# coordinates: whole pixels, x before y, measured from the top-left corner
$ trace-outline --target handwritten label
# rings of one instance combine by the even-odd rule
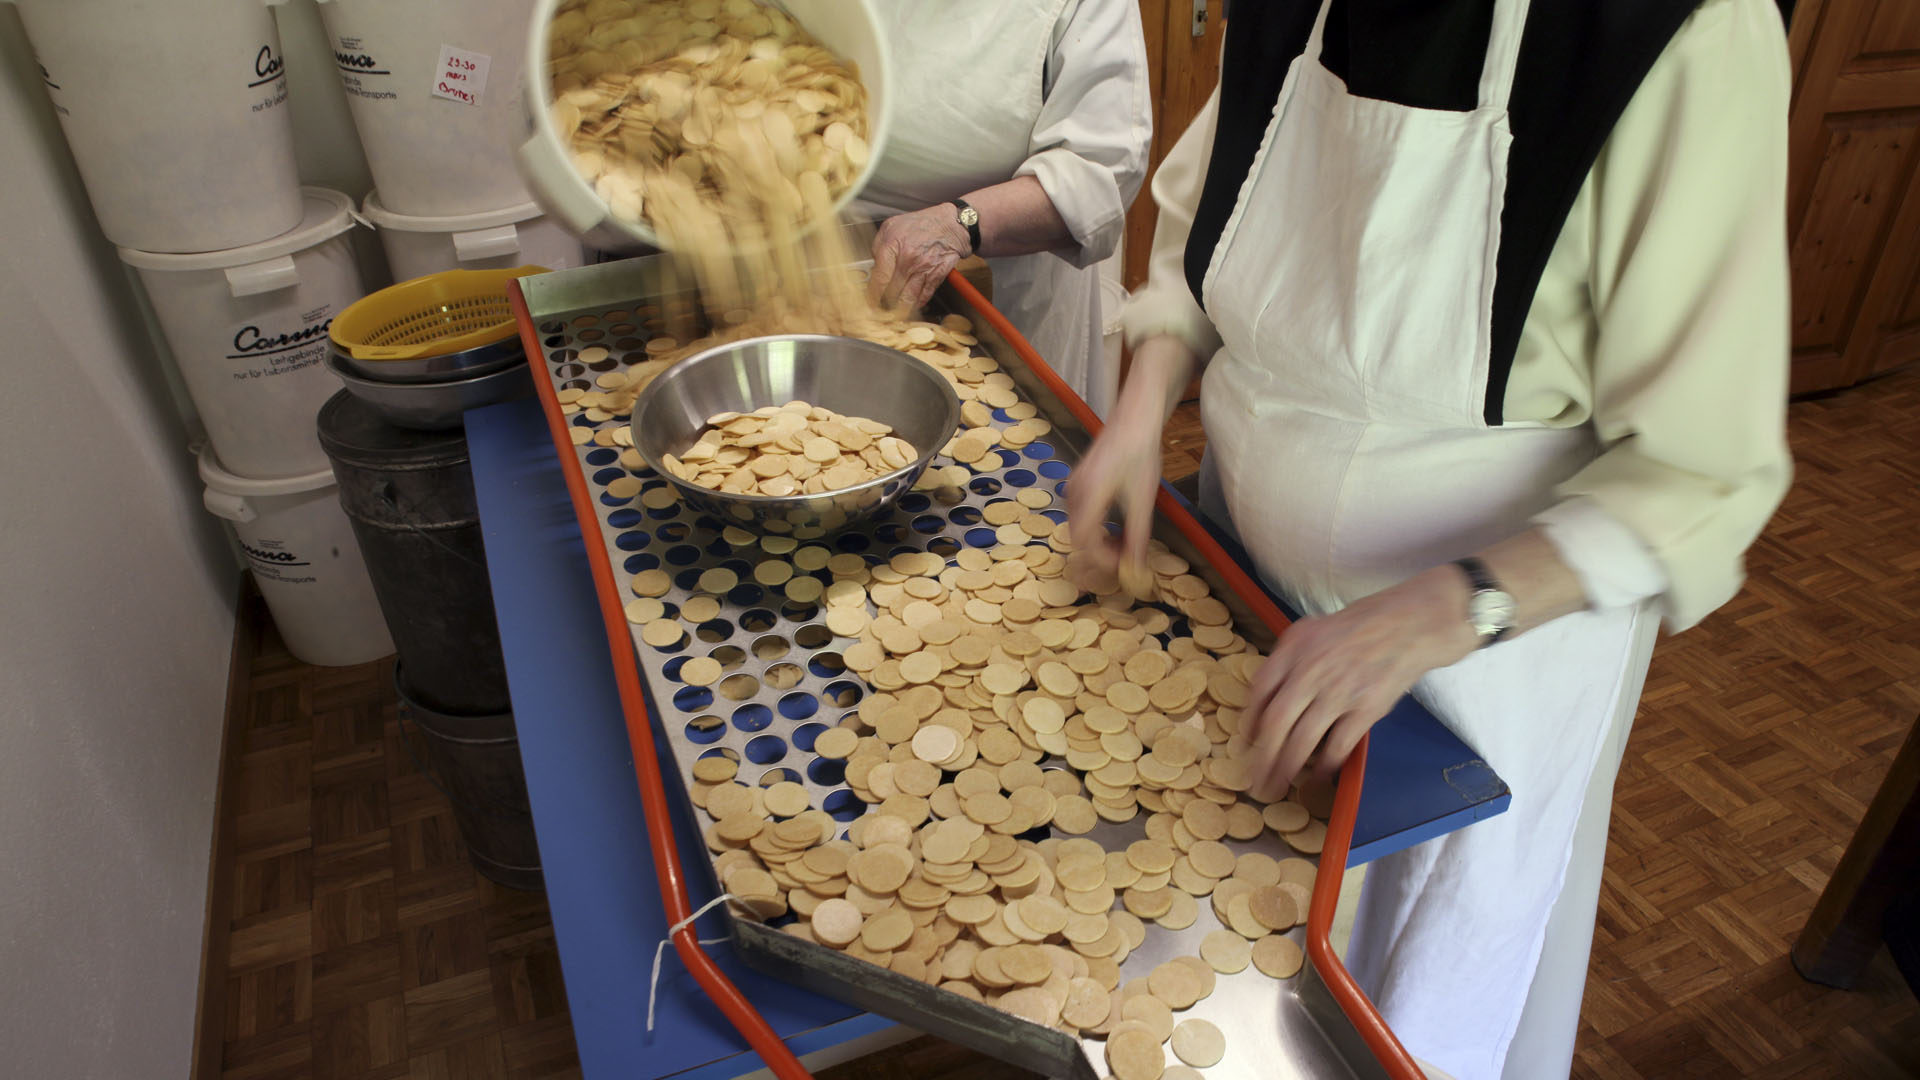
[[[485,90],[490,62],[489,55],[468,51],[443,43],[431,93],[435,96],[475,106],[480,105]]]

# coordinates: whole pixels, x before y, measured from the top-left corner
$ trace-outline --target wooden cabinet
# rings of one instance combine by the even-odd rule
[[[1920,4],[1912,0],[1801,0],[1792,29],[1795,84],[1791,115],[1788,220],[1793,270],[1793,391],[1797,393],[1845,386],[1920,357]]]
[[[1203,105],[1218,79],[1224,0],[1204,0],[1202,34],[1194,35],[1196,0],[1139,0],[1146,40],[1154,115],[1154,144],[1150,161],[1154,170]],[[1148,188],[1144,185],[1129,213],[1124,282],[1130,290],[1144,283],[1157,212]]]

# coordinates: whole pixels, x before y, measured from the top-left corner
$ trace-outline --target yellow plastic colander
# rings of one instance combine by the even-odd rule
[[[506,290],[509,280],[547,271],[545,267],[528,265],[508,269],[443,271],[381,289],[348,306],[331,323],[329,334],[336,347],[357,360],[405,360],[450,354],[505,339],[516,332]]]

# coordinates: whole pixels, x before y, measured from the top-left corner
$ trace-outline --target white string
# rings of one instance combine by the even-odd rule
[[[651,1034],[655,1025],[655,1004],[664,950],[672,941],[673,937],[711,909],[735,897],[730,893],[723,893],[706,903],[686,918],[672,925],[667,934],[657,945],[652,967],[648,999],[646,1030]],[[709,945],[723,943],[727,938],[714,939],[697,939],[700,945]]]

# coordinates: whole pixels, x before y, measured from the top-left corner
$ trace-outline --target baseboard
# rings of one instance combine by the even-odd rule
[[[243,575],[238,590],[216,788],[195,1030],[190,1077],[194,1080],[217,1080],[222,1074],[228,961],[231,935],[234,856],[234,834],[223,804],[241,757],[234,746],[242,725],[236,720],[248,706],[250,674],[266,616],[262,599],[250,575]]]

